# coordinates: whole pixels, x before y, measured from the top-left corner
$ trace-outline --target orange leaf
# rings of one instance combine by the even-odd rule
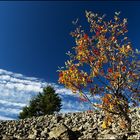
[[[88,39],[88,35],[86,34],[84,34],[84,39]]]
[[[109,104],[109,99],[105,97],[101,100],[103,100],[103,103],[108,104]]]
[[[92,56],[89,58],[90,62],[92,62],[96,59]]]
[[[126,70],[126,66],[122,66],[121,69],[122,72],[125,72]]]
[[[59,77],[62,77],[63,75],[63,73],[61,71],[59,74]]]
[[[111,73],[113,73],[113,69],[112,68],[108,68],[108,72]]]

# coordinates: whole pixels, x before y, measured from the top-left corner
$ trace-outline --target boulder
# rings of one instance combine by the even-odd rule
[[[37,134],[37,130],[33,129],[32,128],[32,132],[29,134],[28,139],[36,139]]]
[[[49,131],[49,128],[45,128],[41,133],[41,137],[46,138],[50,135],[48,135]]]
[[[49,133],[49,139],[54,139],[52,138],[59,139],[57,138],[62,139],[70,140],[71,139],[72,140],[76,138],[76,137],[73,131],[69,129],[66,125],[62,124],[62,125],[54,127]]]

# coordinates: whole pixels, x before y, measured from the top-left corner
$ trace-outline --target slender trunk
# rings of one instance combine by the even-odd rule
[[[119,105],[118,105],[121,112],[121,114],[125,119],[127,122],[128,131],[131,131],[131,118],[129,117],[127,109],[129,108],[128,105],[128,100],[125,96],[121,95],[123,94],[118,92],[119,89],[118,89],[115,94],[116,97],[120,99],[123,99],[125,102],[126,100],[126,102],[125,106]]]
[[[127,122],[128,131],[131,131],[131,121],[132,123],[131,119],[128,114],[126,110],[125,112],[122,107],[123,106],[119,106],[121,112],[123,117],[124,117]]]
[[[124,116],[128,124],[127,128],[128,126],[128,131],[131,131],[131,123],[132,123],[131,119],[128,115],[128,114],[125,113]]]

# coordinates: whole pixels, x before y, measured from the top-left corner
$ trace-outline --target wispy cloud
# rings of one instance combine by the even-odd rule
[[[41,92],[44,86],[51,85],[55,88],[56,91],[62,99],[62,107],[61,112],[69,112],[80,111],[85,110],[89,108],[89,106],[88,104],[84,104],[79,100],[77,95],[74,94],[69,90],[55,83],[48,83],[40,79],[33,77],[28,77],[21,74],[19,74],[15,73],[0,69],[0,98],[1,96],[0,103],[0,119],[16,119],[23,106],[29,105],[28,104],[31,98]]]

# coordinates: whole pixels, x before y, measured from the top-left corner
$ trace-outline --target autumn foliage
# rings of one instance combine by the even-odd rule
[[[73,48],[71,52],[70,51],[66,54],[71,58],[64,64],[66,65],[65,69],[59,69],[59,83],[64,84],[68,88],[72,90],[74,94],[78,93],[83,101],[88,101],[92,105],[94,109],[98,108],[103,110],[106,114],[102,127],[107,128],[111,123],[114,119],[113,115],[118,115],[120,118],[120,126],[129,126],[127,127],[130,131],[131,127],[131,120],[128,115],[130,107],[134,106],[138,106],[140,101],[140,86],[139,88],[140,80],[140,70],[139,51],[134,49],[131,42],[126,35],[128,31],[127,28],[127,18],[121,19],[120,16],[120,12],[115,12],[114,18],[110,20],[106,19],[106,15],[100,15],[90,12],[86,12],[86,17],[88,22],[90,26],[89,31],[85,32],[82,28],[80,24],[71,34],[74,39],[76,44]],[[89,99],[89,95],[95,96],[100,94],[101,104],[97,104]]]

